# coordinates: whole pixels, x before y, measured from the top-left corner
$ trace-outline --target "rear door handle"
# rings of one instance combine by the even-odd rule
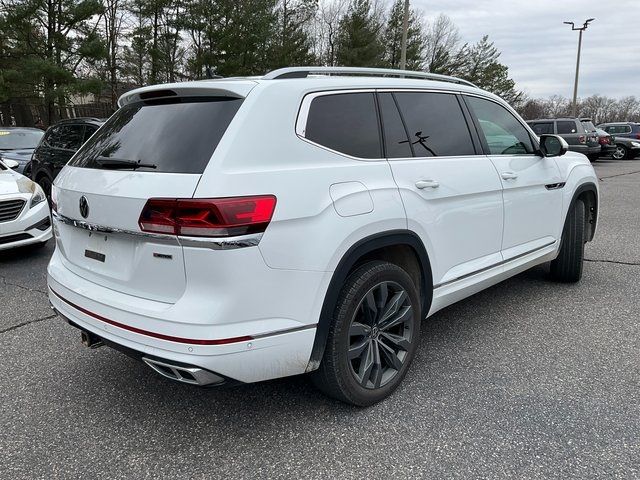
[[[429,188],[433,188],[434,189],[439,187],[439,183],[437,181],[433,180],[420,180],[415,183],[416,188],[421,189]]]
[[[518,174],[513,172],[503,172],[501,175],[502,179],[507,180],[513,179],[517,179],[518,178]]]

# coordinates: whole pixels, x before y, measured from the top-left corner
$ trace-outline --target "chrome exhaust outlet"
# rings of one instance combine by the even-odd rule
[[[161,361],[144,357],[141,359],[155,371],[161,375],[172,380],[193,385],[204,386],[225,382],[223,378],[213,373],[198,367],[186,367],[171,364]]]

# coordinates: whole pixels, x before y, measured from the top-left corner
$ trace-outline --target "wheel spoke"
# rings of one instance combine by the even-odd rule
[[[374,295],[372,291],[368,292],[362,305],[363,310],[366,321],[368,325],[374,325],[377,317],[377,308],[375,299]]]
[[[393,346],[400,350],[408,351],[410,344],[409,340],[405,339],[404,337],[387,332],[381,332],[381,340],[384,339],[388,344]]]
[[[389,318],[397,313],[399,309],[404,302],[407,297],[406,293],[403,289],[401,291],[394,294],[394,295],[384,308],[384,312],[380,320],[380,324],[384,322]]]
[[[349,333],[350,336],[364,336],[368,335],[371,330],[371,327],[362,323],[358,322],[353,322],[350,328]]]
[[[399,371],[402,366],[402,362],[394,350],[387,345],[382,342],[378,342],[379,350],[387,365],[393,368],[398,371]]]
[[[382,364],[379,345],[377,341],[372,341],[372,349],[374,353],[373,357],[374,359],[374,367],[371,373],[371,380],[375,388],[379,388],[381,384],[383,372]]]
[[[373,342],[367,341],[368,346],[366,349],[366,353],[361,361],[359,370],[357,374],[358,380],[361,385],[366,386],[374,366],[374,356],[373,349],[371,343]]]
[[[391,329],[398,325],[402,324],[408,321],[413,313],[411,305],[400,309],[396,314],[389,318],[384,322],[380,324],[380,329],[384,331]]]
[[[351,345],[348,351],[348,359],[351,360],[364,356],[366,356],[366,351],[370,345],[370,339],[366,338],[356,343]]]
[[[381,314],[384,310],[387,303],[388,295],[388,287],[387,283],[381,283],[376,289],[378,293],[378,297],[376,307],[377,305],[377,316],[376,321],[380,322]]]

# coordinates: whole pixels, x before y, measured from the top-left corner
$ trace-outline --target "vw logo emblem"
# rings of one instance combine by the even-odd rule
[[[89,207],[88,202],[85,196],[81,196],[79,202],[79,206],[80,214],[81,214],[83,218],[87,218],[89,213]]]

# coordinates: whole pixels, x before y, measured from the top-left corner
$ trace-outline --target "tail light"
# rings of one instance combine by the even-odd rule
[[[582,144],[585,143],[586,143],[586,137],[582,135],[581,134],[578,138],[578,142]]]
[[[272,218],[276,203],[276,197],[272,195],[220,198],[208,199],[149,199],[142,211],[138,222],[142,231],[175,235],[206,237],[224,237],[264,232]]]
[[[601,145],[610,144],[610,138],[605,136],[601,136],[600,138],[599,136],[599,142]]]
[[[640,139],[640,132],[639,132],[637,133],[636,134],[636,139]]]

